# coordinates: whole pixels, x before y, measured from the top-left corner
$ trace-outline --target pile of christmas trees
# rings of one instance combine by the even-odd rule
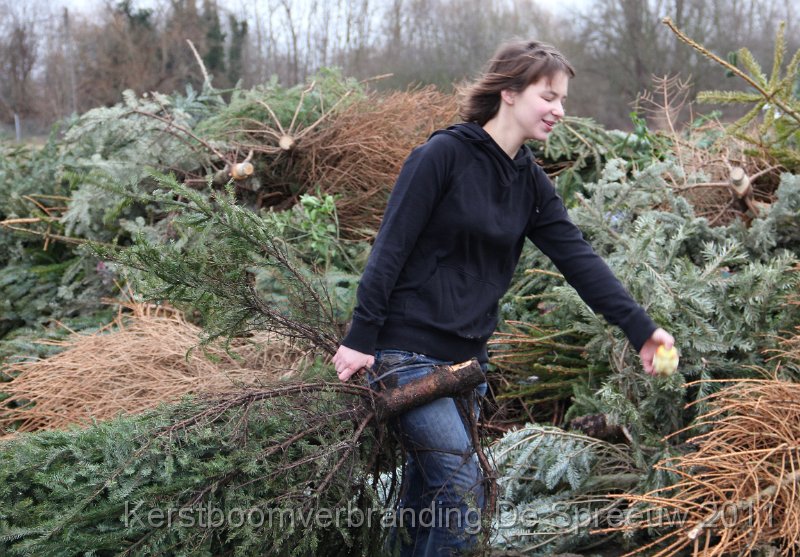
[[[13,435],[14,419],[0,450],[0,545],[8,555],[129,554],[222,555],[373,555],[382,544],[384,511],[394,503],[399,450],[376,416],[375,400],[365,386],[338,384],[326,358],[337,345],[352,307],[355,287],[394,175],[409,149],[454,117],[453,99],[430,89],[379,96],[329,72],[303,87],[284,89],[274,83],[225,97],[212,89],[180,95],[127,95],[119,106],[90,111],[71,122],[41,150],[4,146],[0,164],[0,248],[0,361],[7,382],[25,375],[24,357],[45,357],[66,347],[54,339],[101,330],[117,312],[103,304],[124,281],[142,298],[177,307],[201,332],[197,351],[235,360],[240,347],[269,331],[304,351],[289,382],[239,385],[209,394],[190,384],[167,404],[76,429]],[[661,136],[641,127],[635,135],[610,132],[581,118],[565,121],[538,155],[557,180],[574,220],[632,294],[675,337],[682,356],[678,374],[649,378],[622,334],[591,312],[544,257],[528,248],[502,306],[503,323],[492,343],[495,365],[483,432],[501,435],[486,442],[490,459],[500,472],[498,505],[487,541],[497,549],[544,555],[610,542],[643,547],[655,540],[665,555],[678,548],[658,527],[681,528],[686,523],[653,525],[640,517],[670,496],[697,495],[679,479],[698,472],[707,437],[697,437],[731,412],[749,416],[748,402],[716,393],[730,381],[770,374],[777,380],[794,383],[800,376],[794,350],[800,306],[791,297],[800,282],[800,168],[791,167],[800,124],[791,120],[800,106],[792,90],[800,55],[794,56],[785,78],[765,81],[774,98],[795,109],[763,124],[755,146],[744,122],[728,134],[705,125]],[[781,509],[797,503],[784,495],[798,483],[793,475],[775,476],[776,457],[788,469],[798,463],[797,437],[785,436],[776,444],[741,449],[769,452],[771,474],[761,487],[776,486],[771,501]],[[713,172],[705,162],[736,150],[728,165],[741,167],[750,187]],[[797,542],[764,527],[754,544],[773,543],[787,553]],[[729,196],[723,208],[692,195],[709,184]],[[725,529],[701,526],[710,546],[724,553]],[[16,396],[5,404],[19,417],[33,401]]]

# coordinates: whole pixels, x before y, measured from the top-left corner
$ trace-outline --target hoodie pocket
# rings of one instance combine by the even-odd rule
[[[498,301],[502,293],[496,285],[453,266],[439,265],[433,275],[408,300],[406,307],[406,321],[448,331],[464,338],[473,339],[487,338],[495,329],[497,322]]]

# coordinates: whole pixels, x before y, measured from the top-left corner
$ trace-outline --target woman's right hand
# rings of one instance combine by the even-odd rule
[[[343,382],[348,380],[352,375],[361,370],[372,366],[374,362],[374,356],[362,353],[342,345],[338,349],[332,360],[336,370],[338,378]]]

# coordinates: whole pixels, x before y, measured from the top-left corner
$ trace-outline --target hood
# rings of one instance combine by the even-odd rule
[[[513,182],[521,171],[525,171],[531,174],[531,165],[533,161],[533,155],[527,145],[522,145],[513,160],[508,155],[482,127],[472,122],[467,122],[462,124],[457,124],[446,129],[434,132],[430,137],[442,133],[450,135],[481,150],[486,153],[494,166],[502,186],[507,187]]]
[[[513,160],[507,154],[482,127],[475,123],[461,123],[433,133],[431,137],[440,134],[448,134],[485,152],[494,166],[501,186],[509,187],[521,171],[527,176],[530,183],[534,190],[535,206],[537,212],[539,211],[538,190],[533,174],[534,157],[529,148],[524,143]]]

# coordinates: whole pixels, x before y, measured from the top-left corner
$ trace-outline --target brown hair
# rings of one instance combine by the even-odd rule
[[[520,92],[543,77],[551,78],[561,71],[574,78],[575,73],[573,68],[563,55],[551,45],[534,41],[516,41],[503,44],[489,61],[477,81],[460,91],[459,115],[466,122],[474,122],[482,126],[497,114],[499,109],[502,89]]]

